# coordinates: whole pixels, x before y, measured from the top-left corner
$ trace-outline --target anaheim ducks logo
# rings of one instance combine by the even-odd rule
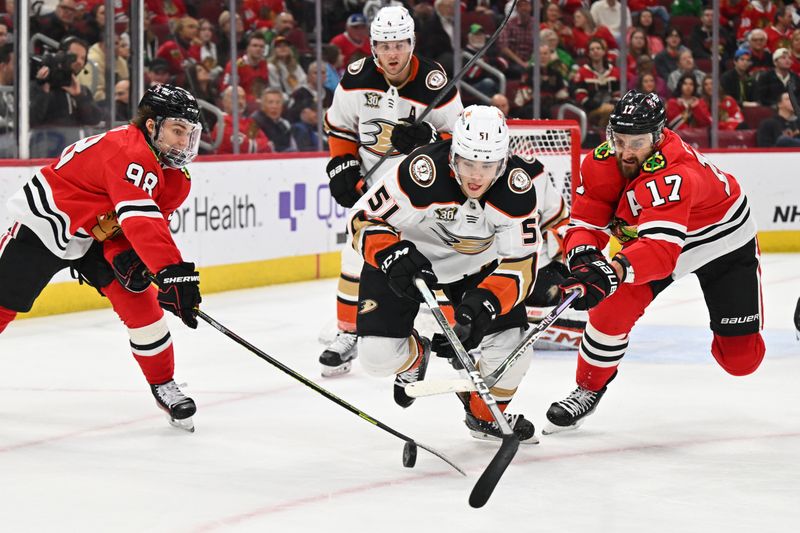
[[[639,237],[638,236],[638,227],[635,225],[629,225],[623,218],[615,217],[612,221],[610,227],[611,232],[620,243],[625,243]]]
[[[420,155],[413,159],[409,166],[409,170],[412,180],[421,187],[427,187],[431,186],[435,179],[436,175],[436,171],[435,166],[431,158],[425,155]]]
[[[376,118],[365,122],[363,125],[366,128],[373,128],[373,131],[361,131],[366,138],[362,140],[362,146],[377,155],[381,156],[391,149],[391,135],[394,127],[394,123],[384,119]],[[398,151],[392,149],[391,155],[399,155]]]
[[[440,89],[445,86],[447,82],[447,78],[444,72],[439,70],[432,70],[426,77],[425,82],[427,87],[431,90],[435,91]]]
[[[494,234],[488,237],[460,236],[447,229],[443,224],[437,223],[438,228],[440,229],[441,233],[435,229],[431,230],[440,238],[440,240],[446,245],[452,248],[459,253],[466,255],[477,255],[489,249],[494,241]]]
[[[358,314],[366,314],[373,311],[378,308],[378,304],[375,300],[367,299],[368,300],[363,300],[359,302],[359,309]]]
[[[596,147],[593,153],[594,160],[604,160],[611,156],[613,153],[610,146],[607,141]]]
[[[363,58],[349,64],[347,69],[350,74],[355,75],[359,73],[362,69],[365,63],[366,58]]]
[[[652,173],[656,172],[659,170],[664,169],[667,165],[666,159],[663,154],[659,151],[658,151],[653,154],[642,164],[642,168],[645,172]]]
[[[523,194],[527,192],[531,189],[533,184],[532,180],[527,172],[520,168],[515,168],[509,174],[508,182],[511,190],[516,193]]]

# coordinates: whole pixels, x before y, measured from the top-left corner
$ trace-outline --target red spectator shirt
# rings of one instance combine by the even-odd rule
[[[273,151],[270,140],[253,119],[239,115],[240,126],[238,135],[239,141],[239,153],[269,153]],[[218,154],[233,154],[233,117],[229,114],[224,114],[224,129],[222,141],[216,152]],[[210,138],[215,139],[217,134],[217,129],[220,123],[216,123]]]
[[[737,40],[744,39],[747,33],[754,28],[760,28],[764,29],[771,25],[774,19],[777,9],[776,5],[770,1],[763,5],[755,1],[751,1],[743,8],[739,25],[737,32]]]
[[[588,42],[593,37],[597,37],[603,39],[606,44],[607,50],[614,50],[618,49],[618,43],[607,27],[601,25],[596,27],[594,33],[590,34],[585,33],[582,29],[573,28],[572,32],[573,36],[573,43],[574,51],[576,56],[587,56],[588,50]]]
[[[362,44],[358,45],[348,36],[346,32],[343,32],[332,39],[330,43],[338,47],[342,53],[343,65],[347,65],[351,62],[351,58],[355,52],[360,51],[364,57],[371,57],[371,46],[367,37]]]
[[[250,64],[246,56],[242,56],[237,61],[237,68],[239,85],[244,89],[248,97],[259,97],[264,89],[268,87],[269,75],[266,59],[263,59],[255,66]],[[232,66],[230,61],[226,66],[219,90],[223,90],[229,86]]]

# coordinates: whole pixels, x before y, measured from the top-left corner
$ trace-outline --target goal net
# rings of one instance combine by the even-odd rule
[[[511,152],[526,159],[535,158],[542,163],[549,178],[564,197],[567,203],[571,205],[571,177],[579,172],[580,152],[580,131],[577,122],[568,120],[509,120],[508,124],[510,132],[510,148]]]

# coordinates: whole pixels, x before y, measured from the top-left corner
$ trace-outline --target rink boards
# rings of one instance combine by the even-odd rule
[[[335,276],[339,273],[339,251],[344,242],[345,211],[330,197],[325,170],[326,154],[283,154],[272,156],[218,156],[201,158],[190,166],[192,190],[188,199],[170,219],[170,227],[184,258],[200,266],[203,292],[207,293]],[[796,176],[800,161],[800,152],[791,151],[747,152],[708,152],[710,162],[737,177],[748,196],[752,212],[758,224],[761,249],[766,252],[800,251],[800,179]],[[27,317],[102,307],[108,304],[94,290],[74,283],[65,271],[57,275]],[[45,161],[34,162],[8,161],[0,162],[0,227],[6,228],[11,221],[5,202]]]

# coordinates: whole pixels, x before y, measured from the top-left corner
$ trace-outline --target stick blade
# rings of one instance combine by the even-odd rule
[[[445,380],[424,380],[406,384],[405,391],[407,395],[414,398],[451,393],[465,392],[469,392],[477,390],[475,386],[471,381],[464,379],[447,379]]]
[[[520,442],[516,435],[511,435],[503,436],[503,441],[498,451],[493,458],[476,483],[469,497],[469,503],[471,507],[476,508],[483,507],[488,501],[503,474],[513,459],[519,447]]]

